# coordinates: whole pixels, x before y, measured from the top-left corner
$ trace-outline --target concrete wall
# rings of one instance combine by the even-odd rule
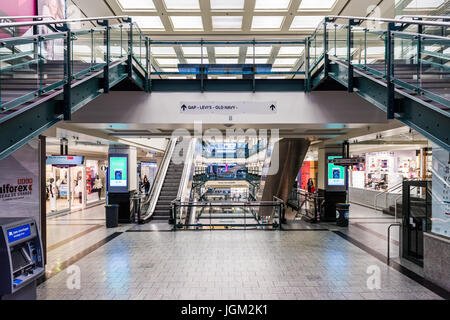
[[[359,123],[387,123],[385,113],[355,94],[350,94],[346,92],[326,91],[308,93],[300,92],[263,92],[259,93],[241,92],[220,93],[216,92],[198,93],[181,92],[163,93],[125,92],[120,91],[102,95],[72,115],[73,123],[95,123],[100,124],[113,123],[156,124],[168,125],[173,124],[191,124],[195,121],[201,121],[206,124],[268,124],[272,125],[283,124],[328,124],[332,129],[332,124]],[[275,113],[253,112],[234,114],[230,121],[230,115],[225,113],[206,113],[201,115],[192,113],[182,113],[180,108],[183,101],[204,102],[218,102],[222,103],[243,101],[248,102],[274,102],[278,108]]]
[[[429,233],[424,233],[424,277],[428,280],[445,289],[450,292],[450,239],[439,236]]]

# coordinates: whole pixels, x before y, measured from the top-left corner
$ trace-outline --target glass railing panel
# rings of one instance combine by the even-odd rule
[[[332,56],[340,60],[345,61],[347,60],[347,27],[342,25],[334,25],[330,31],[330,35],[328,51],[329,56]]]
[[[91,70],[93,63],[93,55],[92,36],[92,32],[88,31],[83,31],[74,33],[72,40],[72,61],[71,59],[72,67],[72,74],[74,79],[78,78],[86,74]]]
[[[364,52],[362,55],[364,58],[362,65],[370,72],[376,75],[381,77],[385,77],[386,71],[385,56],[386,58],[386,41],[385,43],[386,36],[386,32],[381,32],[370,30],[365,31],[365,45]]]
[[[417,85],[420,90],[424,92],[426,96],[434,101],[450,107],[450,92],[449,88],[450,80],[450,39],[448,38],[425,36],[421,38],[420,52],[417,78]]]
[[[107,47],[105,41],[106,32],[105,28],[94,28],[92,34],[92,45],[93,49],[92,70],[96,70],[103,67],[106,63],[106,59]]]
[[[34,94],[41,89],[41,79],[39,66],[41,61],[39,54],[39,45],[35,45],[33,36],[28,38],[15,38],[5,39],[2,48],[0,58],[0,100],[1,112],[5,112],[14,107],[22,103],[30,100],[34,98]]]
[[[419,72],[418,57],[418,41],[413,37],[399,33],[395,33],[393,36],[394,53],[393,66],[393,71],[392,76],[397,84],[400,84],[404,87],[411,89],[417,88],[419,79],[418,76]]]
[[[65,59],[66,61],[65,52],[66,52],[65,48],[66,44],[65,42],[66,34],[56,33],[46,35],[42,41],[40,41],[40,62],[38,68],[41,92],[52,90],[63,85],[66,79],[65,66]]]
[[[351,50],[350,52],[351,56],[350,60],[353,65],[358,65],[358,66],[363,64],[365,59],[365,48],[366,32],[364,28],[358,27],[352,27],[352,36],[353,38]]]
[[[123,58],[127,56],[128,46],[128,35],[126,30],[124,30],[123,25],[115,25],[111,26],[110,33],[110,61],[113,62]]]

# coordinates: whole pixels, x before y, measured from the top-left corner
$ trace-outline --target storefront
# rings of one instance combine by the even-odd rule
[[[106,172],[107,162],[104,160],[92,160],[79,156],[48,156],[46,167],[46,184],[47,214],[50,215],[79,210],[90,206],[102,203],[105,199],[106,193]]]

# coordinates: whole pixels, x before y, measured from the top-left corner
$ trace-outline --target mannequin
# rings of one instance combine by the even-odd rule
[[[52,179],[51,177],[49,180],[50,184],[49,185],[49,190],[50,208],[51,212],[55,212],[56,210],[56,188],[53,177]]]

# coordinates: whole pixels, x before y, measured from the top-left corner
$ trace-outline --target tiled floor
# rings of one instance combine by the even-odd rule
[[[80,269],[80,289],[69,289],[68,284],[74,277],[65,270],[59,271],[38,287],[38,299],[439,299],[439,296],[342,238],[332,231],[311,230],[307,231],[262,231],[258,230],[202,231],[169,231],[166,224],[148,224],[140,226],[132,225],[113,230],[99,229],[91,232],[104,237],[113,232],[122,232],[119,236],[104,244],[74,263]],[[374,232],[370,233],[353,225],[346,232],[356,237],[362,231],[369,235],[363,241],[368,244],[383,240],[374,233],[384,234],[380,225],[362,224]],[[375,270],[376,275],[379,271],[380,289],[369,289],[367,283],[373,283],[369,270]],[[369,218],[372,213],[356,210],[361,218]],[[91,245],[98,239],[88,239],[83,235],[84,241]],[[87,214],[80,214],[79,218],[88,218]],[[363,221],[381,220],[372,217]]]

